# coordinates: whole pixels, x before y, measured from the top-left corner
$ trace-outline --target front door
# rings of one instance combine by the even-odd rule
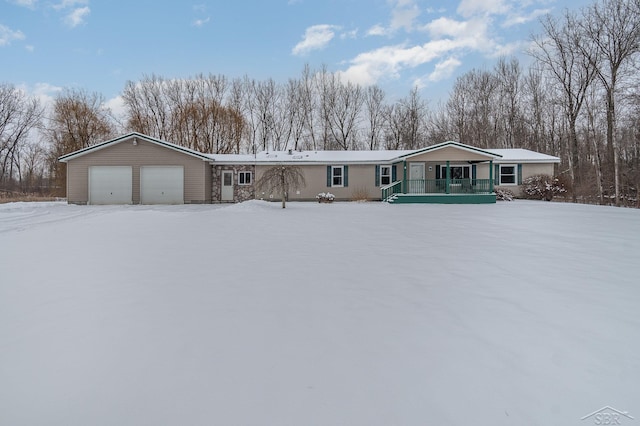
[[[409,193],[425,193],[425,163],[410,163],[409,168]]]
[[[234,196],[233,171],[222,171],[221,188],[221,201],[234,201]]]

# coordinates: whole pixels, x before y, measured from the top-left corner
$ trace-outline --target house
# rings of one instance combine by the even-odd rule
[[[398,203],[495,203],[495,188],[506,188],[518,195],[524,178],[538,174],[553,174],[559,158],[523,149],[482,149],[451,141],[416,150],[345,151],[300,151],[262,152],[255,154],[212,154],[202,153],[138,133],[131,133],[60,157],[59,161],[67,163],[67,199],[70,204],[164,204],[237,202],[253,199],[279,199],[278,194],[256,193],[255,182],[268,168],[278,165],[297,165],[303,170],[307,185],[287,195],[289,200],[314,200],[320,192],[332,192],[337,200],[381,200]]]

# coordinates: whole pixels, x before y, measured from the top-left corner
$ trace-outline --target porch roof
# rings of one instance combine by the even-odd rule
[[[488,161],[501,158],[503,156],[492,150],[491,152],[486,150],[468,145],[453,141],[447,141],[442,143],[413,151],[399,156],[398,159],[409,159],[415,156],[431,152],[435,152],[447,148],[454,148],[459,150],[486,157]]]

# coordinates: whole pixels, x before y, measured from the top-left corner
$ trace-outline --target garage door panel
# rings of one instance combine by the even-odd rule
[[[141,203],[146,204],[184,204],[184,167],[180,166],[143,166],[140,170],[140,181]]]
[[[89,204],[132,204],[132,166],[91,166],[89,169]]]

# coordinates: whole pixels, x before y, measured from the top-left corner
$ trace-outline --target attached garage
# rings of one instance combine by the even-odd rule
[[[131,166],[90,166],[88,178],[89,192],[89,204],[132,204],[132,189],[133,175]]]
[[[62,156],[58,160],[67,164],[67,201],[73,204],[158,204],[211,203],[212,158],[204,154],[167,142],[137,133],[132,133],[127,135]]]
[[[140,190],[141,204],[184,204],[184,167],[180,166],[142,166],[140,169]]]

